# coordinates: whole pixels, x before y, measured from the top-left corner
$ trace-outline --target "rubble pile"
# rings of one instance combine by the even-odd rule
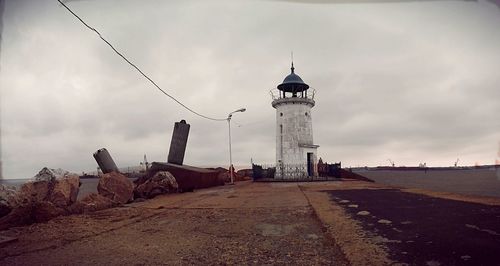
[[[121,174],[114,172],[101,176],[97,187],[99,194],[93,193],[85,197],[81,200],[77,201],[79,190],[81,183],[78,175],[69,172],[62,169],[52,169],[45,167],[28,182],[24,184],[18,189],[11,187],[0,185],[0,230],[13,226],[18,226],[47,221],[57,216],[90,212],[117,206],[129,202],[133,200],[133,183],[127,178]]]
[[[236,181],[240,181],[251,180],[252,173],[252,169],[244,169],[240,170],[236,171],[238,172],[233,172],[233,180]],[[218,172],[218,178],[223,181],[227,183],[231,182],[230,174],[229,170],[221,167],[216,167],[218,168],[210,168]]]
[[[118,206],[135,201],[149,199],[162,194],[191,191],[196,189],[224,184],[224,180],[229,177],[229,172],[221,167],[218,172],[200,168],[181,166],[170,167],[163,166],[169,169],[162,169],[159,164],[158,169],[153,168],[145,175],[133,182],[123,174],[116,172],[107,173],[100,176],[97,187],[97,193],[92,193],[77,201],[81,183],[79,175],[60,169],[53,169],[45,167],[28,182],[17,188],[0,185],[0,230],[15,226],[20,226],[40,222],[45,222],[57,216],[92,212]],[[242,176],[235,173],[235,181],[242,180]]]

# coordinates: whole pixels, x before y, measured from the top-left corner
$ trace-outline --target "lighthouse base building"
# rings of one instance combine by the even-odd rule
[[[292,62],[291,74],[287,76],[281,84],[277,86],[277,92],[273,94],[272,106],[276,109],[276,166],[275,179],[291,180],[298,179],[305,179],[318,175],[317,164],[318,159],[317,152],[318,145],[315,145],[313,141],[312,116],[311,111],[315,104],[314,97],[314,91],[309,91],[309,87],[294,71],[294,67]]]

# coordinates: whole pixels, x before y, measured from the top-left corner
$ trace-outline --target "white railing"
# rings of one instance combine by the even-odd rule
[[[269,91],[269,92],[273,101],[274,100],[285,98],[281,96],[280,91],[276,88],[274,88]],[[304,93],[304,97],[300,96],[299,98],[305,98],[309,99],[314,100],[315,95],[316,91],[314,88],[309,88],[307,91],[307,95],[305,91]],[[286,98],[290,98],[292,97],[288,97]]]

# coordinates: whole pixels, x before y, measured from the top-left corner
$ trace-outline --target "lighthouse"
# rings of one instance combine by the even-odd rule
[[[312,117],[311,110],[315,106],[314,95],[314,91],[295,73],[295,69],[292,60],[291,72],[273,91],[273,98],[272,105],[276,110],[276,166],[275,179],[294,180],[306,179],[317,175],[317,149],[319,146],[314,144],[313,139]]]

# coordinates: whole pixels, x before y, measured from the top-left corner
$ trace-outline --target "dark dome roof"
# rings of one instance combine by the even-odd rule
[[[286,76],[282,83],[283,84],[278,85],[278,89],[282,91],[289,92],[300,92],[308,89],[309,87],[298,75],[294,73],[294,67],[292,62],[291,72],[292,73],[287,76]]]
[[[286,77],[285,78],[283,82],[284,83],[304,83],[302,79],[297,74],[293,73],[290,74]]]

